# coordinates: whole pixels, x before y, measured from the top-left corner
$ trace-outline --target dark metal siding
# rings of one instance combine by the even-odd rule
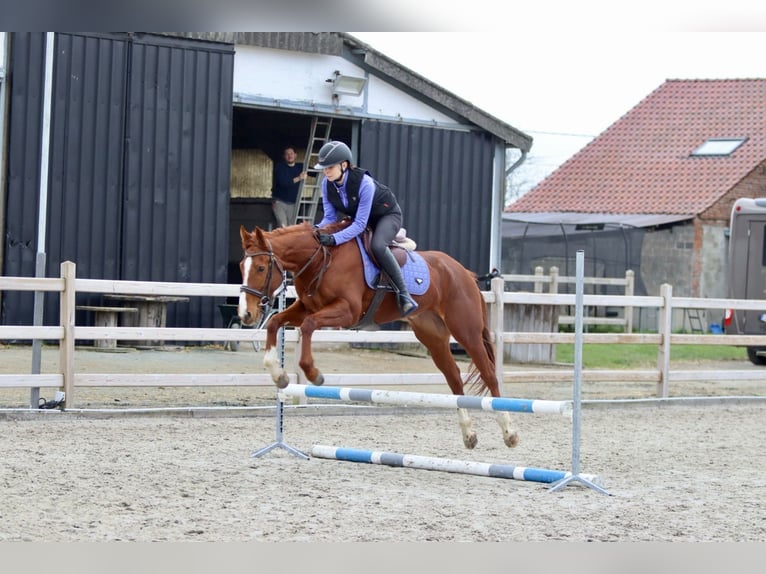
[[[491,136],[486,133],[457,131],[395,124],[369,120],[362,122],[359,165],[369,170],[375,178],[392,188],[400,202],[404,213],[404,225],[421,250],[437,250],[446,252],[459,261],[468,269],[480,275],[489,271],[493,186],[493,163],[495,146]]]
[[[61,261],[69,260],[76,263],[78,277],[118,279],[121,242],[120,208],[123,148],[126,75],[129,44],[124,39],[98,38],[57,33],[53,94],[55,94],[51,130],[49,217],[47,244],[48,261],[47,276],[58,276]]]
[[[80,277],[161,281],[226,282],[233,62],[233,46],[146,35],[110,34],[89,35],[57,34],[52,118],[47,243],[47,276],[58,276],[61,260],[73,260]],[[35,267],[45,34],[13,34],[12,56],[10,141],[5,275],[33,276]],[[211,326],[220,323],[215,301],[193,297],[190,304],[170,306],[167,324],[175,326]],[[31,322],[32,298],[30,293],[9,293],[3,299],[3,323],[24,324]],[[58,300],[46,296],[46,324],[58,322]]]
[[[190,40],[164,39],[164,45],[157,45],[157,37],[136,40],[133,44],[127,120],[128,143],[125,165],[124,206],[124,243],[122,278],[134,280],[171,281],[226,283],[227,275],[231,132],[233,89],[233,47],[204,44],[189,49]],[[219,313],[212,301],[193,298],[189,304],[169,307],[168,324],[183,326],[214,326]]]
[[[41,135],[44,73],[45,34],[41,33],[12,33],[10,57],[7,79],[10,91],[9,98],[9,140],[7,162],[7,178],[5,246],[3,274],[9,276],[34,276],[37,247],[37,231]],[[6,292],[2,299],[2,318],[4,324],[31,324],[33,304],[33,294],[28,292]]]

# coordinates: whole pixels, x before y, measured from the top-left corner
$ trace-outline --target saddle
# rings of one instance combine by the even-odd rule
[[[374,321],[374,316],[385,294],[394,290],[389,278],[381,272],[377,277],[377,283],[374,288],[375,293],[368,307],[357,324],[349,328],[360,330],[376,330],[380,328]],[[389,246],[391,251],[400,267],[404,268],[408,260],[408,252],[414,252],[416,248],[416,242],[406,236],[406,229],[402,228]],[[378,268],[380,267],[371,249],[372,230],[368,227],[361,235],[360,248],[363,249],[369,260]]]
[[[415,241],[407,237],[405,228],[401,228],[394,239],[389,245],[391,251],[400,267],[403,267],[407,260],[407,252],[416,250],[417,245]],[[362,243],[365,250],[373,263],[379,267],[379,264],[375,258],[371,248],[371,243],[373,232],[371,228],[367,227],[362,235]]]

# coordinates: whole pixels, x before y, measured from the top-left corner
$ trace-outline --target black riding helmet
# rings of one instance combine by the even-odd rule
[[[318,162],[313,169],[323,169],[340,163],[346,160],[350,165],[352,162],[352,153],[348,146],[344,143],[339,141],[331,141],[322,146],[318,154]]]

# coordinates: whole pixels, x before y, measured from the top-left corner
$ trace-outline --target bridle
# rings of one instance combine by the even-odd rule
[[[269,242],[269,248],[267,251],[245,252],[243,259],[264,255],[269,257],[269,268],[265,285],[265,289],[269,288],[275,267],[283,278],[279,287],[271,294],[252,288],[245,284],[240,285],[240,291],[260,298],[259,304],[264,313],[274,306],[274,301],[286,288],[286,276],[283,267],[275,255]],[[327,248],[320,244],[300,270],[293,274],[293,278],[297,278],[308,269],[311,264],[321,251],[323,255],[323,263],[320,271],[310,284],[316,282],[315,288],[306,296],[312,296],[319,287],[324,273],[331,263],[331,257]]]
[[[265,316],[269,309],[273,307],[275,298],[286,288],[286,279],[284,271],[280,263],[272,251],[268,251],[245,252],[243,259],[264,255],[269,257],[269,267],[266,281],[264,289],[268,289],[270,285],[275,267],[279,272],[282,278],[280,285],[272,294],[265,293],[259,290],[250,287],[243,283],[240,287],[240,291],[260,298],[259,304]]]

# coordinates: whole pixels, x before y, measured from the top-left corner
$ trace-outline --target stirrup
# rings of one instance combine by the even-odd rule
[[[399,293],[398,297],[398,301],[401,314],[402,317],[406,317],[413,313],[418,309],[418,305],[411,296],[407,294]]]

